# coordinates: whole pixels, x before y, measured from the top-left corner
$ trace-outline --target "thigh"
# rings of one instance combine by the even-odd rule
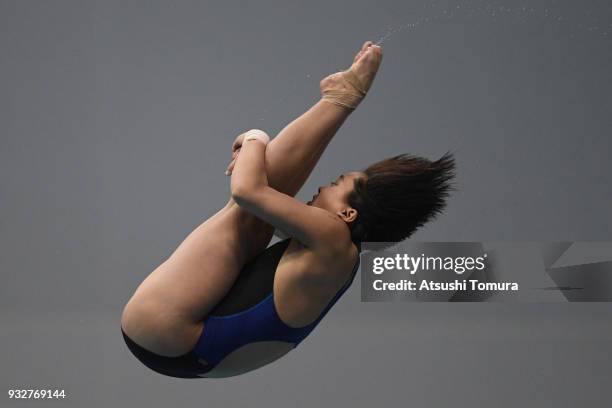
[[[191,296],[187,305],[196,320],[202,320],[208,313],[225,295],[233,285],[244,265],[266,248],[272,236],[273,229],[236,205],[226,208],[198,227],[184,240],[167,261],[165,267],[169,280],[181,282],[181,298],[188,292]]]
[[[160,297],[165,305],[171,304],[177,312],[196,321],[203,319],[231,288],[244,264],[263,250],[269,243],[273,230],[260,221],[235,205],[225,207],[203,223],[187,236],[169,258],[147,277],[139,289]]]
[[[200,225],[186,237],[176,250],[141,283],[124,309],[122,325],[127,334],[135,341],[145,347],[150,344],[150,351],[172,350],[168,353],[177,353],[196,341],[201,330],[201,322],[231,288],[245,263],[265,249],[273,235],[273,228],[231,202],[213,216]],[[169,337],[163,338],[166,333]]]

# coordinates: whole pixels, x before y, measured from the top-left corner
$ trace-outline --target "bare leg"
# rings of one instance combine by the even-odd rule
[[[345,107],[333,104],[321,99],[305,113],[287,125],[268,145],[266,149],[266,171],[270,186],[279,191],[294,197],[308,178],[328,144],[352,111]],[[255,241],[255,254],[267,246],[272,236],[274,228],[239,208],[234,201],[230,198],[225,208],[236,208],[245,217],[251,220],[256,229],[250,231],[260,231],[262,235],[261,239]],[[362,81],[370,85],[373,80],[377,68],[361,66],[358,70]],[[354,58],[354,64],[372,43],[369,41],[364,43],[361,50]],[[321,91],[324,86],[330,87],[330,82],[334,82],[331,75],[321,82]]]
[[[266,173],[271,187],[288,195],[295,196],[308,178],[329,143],[338,130],[352,112],[346,108],[332,104],[320,99],[314,106],[286,126],[268,145],[266,149]],[[234,210],[243,217],[251,220],[250,231],[260,231],[258,239],[254,242],[254,252],[258,253],[267,246],[272,236],[274,228],[243,210],[230,198],[224,209],[229,210]]]
[[[149,350],[162,355],[173,356],[180,355],[192,348],[199,337],[203,326],[202,320],[231,288],[244,264],[266,248],[273,234],[273,227],[245,211],[230,199],[226,206],[191,232],[168,259],[156,269],[144,280],[126,306],[122,318],[122,327],[133,340]],[[289,124],[269,144],[266,150],[266,168],[269,182],[272,187],[293,196],[302,186],[330,140],[349,114],[347,110],[320,100],[312,108]]]
[[[274,188],[289,195],[294,196],[300,189],[308,178],[323,152],[337,131],[348,117],[350,113],[348,109],[320,100],[306,112],[288,125],[271,141],[266,149],[266,169],[270,185]]]
[[[173,356],[181,354],[191,349],[199,337],[203,327],[202,320],[230,289],[244,264],[268,245],[274,229],[242,209],[230,200],[226,206],[191,232],[170,257],[144,280],[126,306],[122,318],[122,326],[128,335],[141,346],[162,355]],[[266,169],[270,186],[289,195],[295,195],[306,180],[331,139],[352,111],[325,101],[319,101],[311,108],[284,128],[269,144],[266,151]]]

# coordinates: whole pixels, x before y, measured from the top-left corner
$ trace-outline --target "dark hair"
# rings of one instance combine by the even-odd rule
[[[398,242],[410,236],[421,226],[441,213],[444,207],[450,190],[456,190],[449,182],[455,175],[455,160],[448,150],[440,159],[433,161],[408,154],[402,154],[380,161],[369,166],[363,171],[366,177],[355,179],[354,190],[348,195],[348,204],[359,212],[357,219],[349,225],[351,232],[351,237],[354,242]]]

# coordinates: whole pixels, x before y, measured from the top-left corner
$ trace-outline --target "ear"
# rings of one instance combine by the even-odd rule
[[[344,221],[348,223],[355,221],[357,218],[358,214],[357,210],[351,207],[347,207],[337,212],[337,215]]]

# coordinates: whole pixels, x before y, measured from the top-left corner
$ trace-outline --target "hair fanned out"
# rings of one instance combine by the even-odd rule
[[[367,177],[356,180],[354,188],[348,198],[349,205],[358,210],[358,219],[350,225],[353,241],[386,242],[398,242],[412,235],[416,230],[427,222],[441,214],[446,205],[450,191],[457,189],[450,182],[455,176],[455,161],[451,152],[447,152],[439,159],[434,161],[408,154],[402,154],[372,164],[363,171]]]

